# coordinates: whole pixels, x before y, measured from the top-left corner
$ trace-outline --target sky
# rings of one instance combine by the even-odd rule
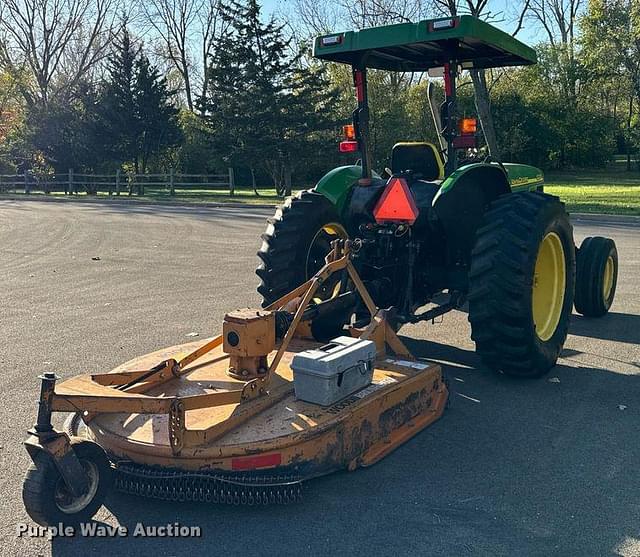
[[[521,2],[517,2],[506,0],[491,0],[490,4],[492,12],[498,16],[492,23],[507,32],[511,33],[515,27],[518,15],[517,10]],[[280,13],[291,13],[290,0],[260,0],[263,10],[263,14],[267,16]],[[516,38],[526,43],[532,44],[539,41],[539,30],[534,27],[532,22],[525,22],[525,25]],[[337,29],[334,31],[341,31],[349,29]],[[316,0],[321,3],[324,0]]]

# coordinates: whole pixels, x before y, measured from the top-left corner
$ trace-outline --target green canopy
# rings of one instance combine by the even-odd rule
[[[340,63],[394,71],[425,71],[430,68],[439,67],[453,59],[465,68],[485,68],[536,64],[535,50],[495,27],[475,17],[464,15],[458,17],[419,21],[415,23],[404,23],[320,36],[315,39],[313,53],[315,57]]]

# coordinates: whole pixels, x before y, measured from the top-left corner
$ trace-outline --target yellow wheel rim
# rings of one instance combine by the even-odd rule
[[[603,281],[603,298],[605,302],[609,299],[613,287],[614,273],[614,261],[612,255],[608,256],[605,266]]]
[[[566,284],[566,267],[564,250],[560,237],[554,232],[549,232],[543,239],[540,245],[535,266],[532,294],[532,300],[533,320],[537,336],[543,341],[549,340],[553,335],[558,325],[562,311]]]
[[[339,239],[348,239],[348,235],[344,227],[340,223],[332,222],[326,224],[319,229],[314,236],[308,248],[305,264],[305,280],[307,280],[321,268],[325,263],[324,259],[331,249],[330,242]],[[339,294],[340,286],[339,275],[335,275],[335,280],[330,280],[325,283],[319,293],[314,299],[316,303],[333,298]]]

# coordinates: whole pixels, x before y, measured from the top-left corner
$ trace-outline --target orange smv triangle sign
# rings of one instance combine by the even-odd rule
[[[419,215],[419,211],[416,205],[412,194],[405,180],[397,177],[391,177],[381,197],[375,207],[373,212],[376,222],[380,223],[391,222],[397,222],[413,224]]]

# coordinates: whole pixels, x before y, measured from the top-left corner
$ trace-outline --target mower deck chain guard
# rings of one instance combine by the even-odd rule
[[[116,465],[115,486],[119,491],[143,497],[182,502],[187,501],[219,504],[242,505],[283,505],[298,502],[302,497],[302,479],[295,476],[273,476],[249,474],[222,475],[210,473],[187,473],[177,470],[160,469],[127,462]]]

